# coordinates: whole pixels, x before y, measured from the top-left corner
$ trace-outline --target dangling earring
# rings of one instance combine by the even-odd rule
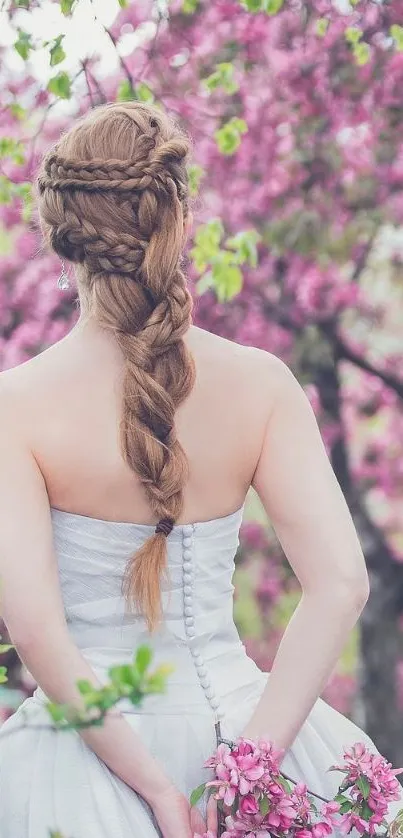
[[[70,280],[67,272],[66,269],[64,261],[62,261],[61,266],[62,264],[61,272],[59,277],[57,281],[57,287],[61,290],[65,290],[69,288],[70,286]]]

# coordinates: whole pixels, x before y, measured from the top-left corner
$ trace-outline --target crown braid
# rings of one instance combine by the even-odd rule
[[[190,142],[176,125],[157,108],[137,103],[102,106],[80,121],[44,159],[38,179],[39,209],[44,232],[51,246],[60,256],[83,266],[81,281],[101,325],[113,332],[125,358],[120,436],[123,458],[140,479],[148,501],[158,521],[156,531],[128,561],[122,588],[129,606],[135,604],[146,618],[150,629],[154,629],[161,616],[160,579],[166,567],[166,539],[183,506],[183,489],[189,472],[186,456],[176,436],[175,410],[191,391],[195,377],[194,362],[183,340],[192,320],[192,300],[181,266],[183,242],[183,222],[188,210],[188,188],[186,164]]]

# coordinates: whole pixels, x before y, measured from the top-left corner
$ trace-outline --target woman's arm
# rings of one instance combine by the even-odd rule
[[[265,691],[244,733],[252,738],[264,736],[282,748],[288,749],[324,687],[336,663],[342,649],[368,598],[368,579],[363,555],[350,513],[327,456],[312,409],[304,392],[288,368],[275,357],[260,352],[260,377],[265,367],[268,417],[262,450],[253,481],[288,559],[301,585],[302,597],[287,627],[278,650]]]
[[[101,685],[95,674],[70,638],[66,624],[53,545],[49,502],[43,478],[35,460],[26,443],[4,393],[0,393],[0,612],[19,655],[36,681],[51,700],[83,708],[82,698],[75,685],[78,679],[87,679],[97,687]],[[152,804],[156,796],[172,786],[159,764],[149,753],[123,716],[109,715],[102,727],[80,731],[80,735],[111,770]]]

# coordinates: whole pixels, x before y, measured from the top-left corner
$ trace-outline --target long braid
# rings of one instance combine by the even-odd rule
[[[125,359],[120,437],[122,453],[127,463],[140,479],[151,508],[158,521],[156,531],[128,561],[122,589],[129,605],[135,604],[146,617],[150,629],[155,628],[161,615],[160,578],[166,567],[166,536],[183,508],[183,490],[188,474],[187,458],[176,436],[175,410],[191,391],[195,378],[194,362],[182,338],[192,320],[192,300],[181,266],[183,242],[183,223],[188,210],[186,163],[190,143],[174,123],[154,107],[134,104],[130,106],[105,106],[78,124],[44,160],[38,180],[41,219],[45,234],[54,250],[63,257],[83,265],[83,281],[99,324],[113,332]],[[103,156],[108,137],[115,156]]]

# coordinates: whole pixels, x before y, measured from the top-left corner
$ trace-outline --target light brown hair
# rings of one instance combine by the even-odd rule
[[[141,481],[150,506],[158,521],[168,518],[168,531],[183,508],[183,490],[188,474],[186,455],[176,437],[174,418],[175,410],[190,392],[195,378],[194,362],[182,338],[192,320],[192,300],[181,265],[184,242],[184,223],[189,211],[187,162],[190,149],[189,139],[172,118],[155,106],[130,102],[98,107],[77,122],[44,157],[38,179],[38,202],[41,224],[46,240],[60,257],[80,264],[80,287],[101,325],[113,332],[125,358],[125,369],[120,429],[121,449],[125,460]],[[151,631],[158,624],[161,614],[160,579],[166,565],[166,534],[156,531],[128,561],[122,587],[127,603],[136,606],[145,617]]]

